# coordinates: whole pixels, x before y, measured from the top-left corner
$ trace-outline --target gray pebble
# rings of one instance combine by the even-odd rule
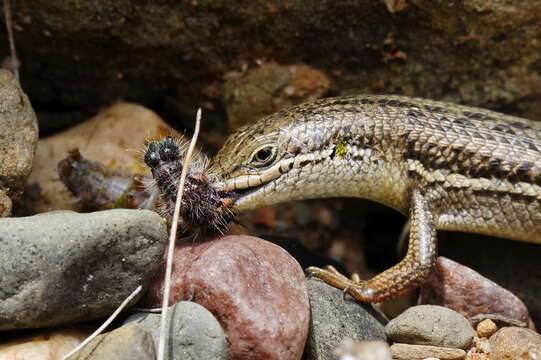
[[[204,307],[196,303],[184,301],[176,304],[169,308],[168,315],[170,320],[166,340],[166,346],[165,359],[170,360],[192,359],[209,360],[227,360],[227,343],[224,332],[222,328],[214,316]],[[156,350],[158,349],[159,333],[160,327],[161,315],[153,313],[136,313],[129,317],[124,324],[130,324],[134,323],[149,329],[152,334]]]

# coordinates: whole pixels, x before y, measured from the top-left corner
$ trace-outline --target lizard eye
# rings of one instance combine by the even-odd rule
[[[265,146],[257,150],[253,155],[251,160],[251,164],[256,166],[258,167],[262,167],[270,164],[276,157],[276,149],[273,147],[269,146]]]

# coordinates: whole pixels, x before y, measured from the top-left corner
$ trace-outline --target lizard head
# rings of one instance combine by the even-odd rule
[[[215,188],[232,194],[230,210],[239,212],[290,201],[314,198],[337,197],[356,197],[372,190],[372,183],[360,185],[359,177],[367,179],[378,172],[373,170],[382,166],[381,153],[362,144],[362,135],[352,130],[351,122],[362,123],[363,119],[357,114],[344,112],[342,108],[333,107],[333,103],[316,101],[286,109],[263,118],[253,124],[241,128],[232,134],[210,164],[209,173],[213,174],[211,181]]]

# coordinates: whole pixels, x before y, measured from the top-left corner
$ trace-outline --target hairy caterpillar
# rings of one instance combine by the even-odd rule
[[[195,231],[223,233],[229,221],[233,220],[234,214],[229,209],[233,197],[233,193],[216,190],[211,184],[212,174],[208,173],[209,158],[199,153],[192,160],[186,180],[182,202],[180,208],[181,226]],[[151,170],[154,180],[150,186],[158,188],[161,193],[161,205],[159,211],[161,215],[169,219],[172,217],[178,189],[178,183],[182,170],[183,155],[187,147],[187,143],[169,136],[159,141],[150,143],[144,154],[144,162]]]

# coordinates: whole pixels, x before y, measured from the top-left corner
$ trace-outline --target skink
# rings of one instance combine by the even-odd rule
[[[345,290],[359,301],[378,302],[392,299],[417,287],[425,281],[433,268],[436,256],[436,229],[478,233],[541,244],[541,123],[480,109],[435,101],[397,96],[351,96],[323,99],[290,108],[266,117],[233,133],[205,171],[208,176],[208,186],[213,189],[215,215],[245,211],[282,202],[313,198],[338,197],[356,197],[369,199],[389,206],[408,216],[411,223],[407,256],[398,264],[367,281],[345,277],[332,268],[324,269],[310,267],[308,272],[332,285]]]

